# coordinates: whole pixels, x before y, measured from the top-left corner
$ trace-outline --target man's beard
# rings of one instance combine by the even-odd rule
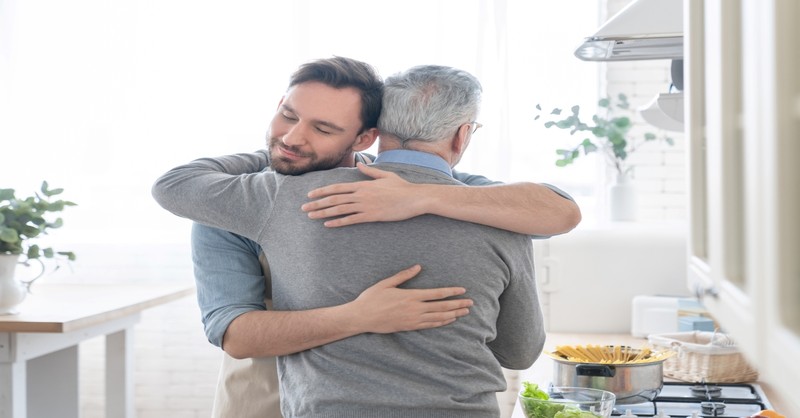
[[[331,169],[341,166],[343,161],[354,151],[349,147],[336,154],[325,158],[321,158],[315,153],[303,153],[298,148],[284,146],[278,138],[271,138],[269,145],[270,165],[275,172],[287,175],[300,175],[308,172]],[[300,162],[284,159],[275,155],[275,149],[279,147],[304,158],[304,160]]]

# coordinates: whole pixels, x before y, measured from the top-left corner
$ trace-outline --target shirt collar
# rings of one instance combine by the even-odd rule
[[[443,159],[437,155],[429,153],[411,150],[399,149],[381,152],[374,161],[376,163],[398,163],[416,165],[442,172],[452,177],[452,170],[448,163]]]

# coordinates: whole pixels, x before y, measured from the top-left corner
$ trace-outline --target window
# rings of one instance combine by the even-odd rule
[[[189,223],[161,210],[150,197],[149,188],[157,176],[174,166],[202,156],[254,151],[264,145],[266,128],[291,72],[303,61],[331,55],[352,56],[374,64],[384,76],[416,64],[432,63],[456,66],[475,73],[485,85],[482,128],[458,169],[505,181],[531,180],[555,183],[576,195],[592,192],[596,168],[589,160],[564,170],[555,167],[555,150],[567,141],[533,122],[536,105],[595,104],[597,92],[597,66],[574,58],[572,52],[579,41],[597,26],[597,5],[579,0],[552,2],[465,0],[407,0],[389,8],[391,15],[375,11],[374,2],[363,0],[271,2],[249,1],[221,4],[191,0],[152,2],[88,0],[73,2],[52,1],[5,2],[0,12],[0,134],[3,144],[0,186],[16,188],[21,194],[35,191],[43,179],[66,190],[63,197],[80,204],[64,213],[65,227],[51,238],[58,241],[98,243],[133,243],[174,242],[183,246],[188,240]]]

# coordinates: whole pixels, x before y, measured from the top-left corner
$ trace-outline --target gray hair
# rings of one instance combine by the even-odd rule
[[[395,137],[402,142],[404,147],[407,141],[414,140],[429,142],[435,142],[450,138],[461,125],[474,121],[479,111],[482,88],[478,79],[468,72],[450,67],[431,65],[416,66],[387,78],[384,84],[383,109],[378,121],[378,128],[381,134],[388,134]]]

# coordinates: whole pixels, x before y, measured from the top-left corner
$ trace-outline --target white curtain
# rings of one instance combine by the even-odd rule
[[[150,198],[149,187],[158,175],[172,167],[198,157],[251,151],[263,146],[267,125],[292,71],[302,62],[336,54],[372,62],[384,76],[419,63],[449,64],[473,72],[482,80],[485,92],[481,122],[486,126],[477,134],[459,169],[506,181],[547,181],[559,185],[577,196],[591,195],[595,168],[589,160],[568,169],[555,168],[555,149],[569,142],[534,123],[535,105],[593,104],[596,96],[596,65],[574,59],[571,51],[597,24],[597,3],[593,0],[568,0],[556,2],[517,0],[406,0],[397,2],[360,0],[297,0],[292,2],[165,0],[72,0],[0,0],[0,188],[16,188],[19,196],[34,192],[43,179],[66,190],[63,196],[80,204],[63,212],[65,226],[49,239],[68,246],[99,243],[149,246],[170,241],[182,246],[187,243],[189,222],[162,211]]]

